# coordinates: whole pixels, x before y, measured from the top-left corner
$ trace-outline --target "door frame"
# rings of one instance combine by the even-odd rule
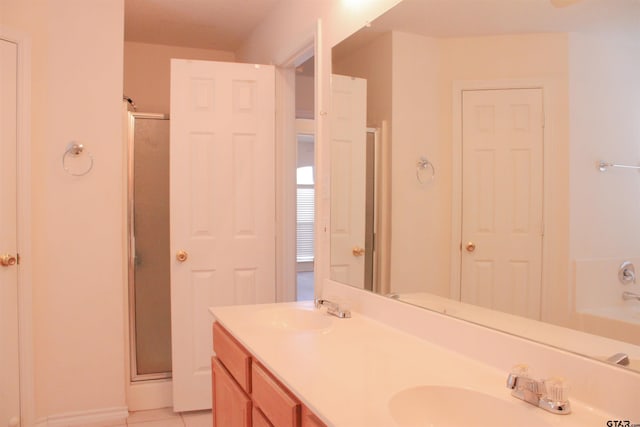
[[[169,120],[169,114],[153,113],[140,113],[136,111],[127,111],[127,124],[126,128],[127,136],[127,222],[127,248],[128,268],[127,273],[128,281],[127,285],[128,291],[128,299],[127,303],[129,324],[129,354],[127,378],[130,386],[140,381],[163,380],[171,380],[171,372],[166,372],[151,374],[137,374],[137,366],[135,304],[135,234],[134,221],[135,207],[134,190],[135,176],[134,172],[135,160],[134,150],[135,146],[135,124],[137,119],[158,120]]]
[[[549,177],[551,172],[552,156],[549,146],[551,139],[551,124],[549,118],[554,117],[549,100],[553,85],[548,79],[506,79],[500,80],[454,81],[452,97],[452,131],[453,135],[452,148],[452,205],[451,216],[452,220],[451,235],[450,298],[459,301],[461,296],[462,222],[462,96],[464,91],[477,90],[542,89],[543,131],[543,209],[542,216],[543,226],[541,268],[541,302],[550,279],[550,273],[549,269],[550,261],[549,239],[546,238],[547,232],[547,220],[551,212],[550,183]]]
[[[34,348],[33,343],[33,324],[31,236],[31,121],[30,113],[31,109],[31,40],[27,35],[16,32],[0,26],[0,38],[16,44],[18,53],[17,64],[17,187],[17,245],[20,256],[20,262],[18,270],[18,315],[20,387],[20,409],[21,425],[26,426],[32,424],[35,418],[33,368],[34,364],[33,359]]]
[[[275,95],[276,113],[275,123],[276,141],[276,294],[276,302],[286,302],[295,301],[297,297],[296,263],[296,236],[297,222],[296,209],[297,188],[296,181],[297,159],[297,141],[295,98],[295,68],[303,63],[311,57],[315,57],[314,88],[316,101],[314,107],[313,132],[317,140],[318,126],[317,122],[318,108],[318,61],[319,29],[315,26],[302,36],[299,43],[275,60],[276,68],[276,91]]]

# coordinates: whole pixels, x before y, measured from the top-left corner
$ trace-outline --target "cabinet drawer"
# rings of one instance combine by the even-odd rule
[[[252,365],[252,396],[254,404],[262,411],[273,425],[280,427],[300,427],[301,404],[294,398],[258,363],[254,362]]]
[[[265,416],[258,408],[254,406],[253,408],[252,415],[253,418],[252,427],[273,427],[273,425],[269,422]]]
[[[217,357],[240,385],[247,393],[251,393],[251,358],[249,353],[219,324],[216,321],[213,325],[213,336],[214,350]]]
[[[246,395],[234,380],[229,373],[216,357],[212,357],[213,407],[213,425],[217,427],[251,427],[251,410],[252,406],[250,398]]]

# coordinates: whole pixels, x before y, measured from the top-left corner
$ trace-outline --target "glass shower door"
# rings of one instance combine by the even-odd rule
[[[129,264],[131,355],[131,379],[135,381],[171,377],[171,352],[169,213],[169,120],[165,115],[130,113],[129,146]]]

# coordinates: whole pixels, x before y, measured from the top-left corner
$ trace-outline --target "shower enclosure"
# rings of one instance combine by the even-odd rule
[[[128,192],[129,286],[131,381],[137,381],[170,378],[172,369],[171,352],[170,279],[169,218],[169,119],[166,115],[129,112],[128,147]]]

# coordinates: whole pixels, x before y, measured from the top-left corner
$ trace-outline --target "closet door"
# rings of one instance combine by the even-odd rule
[[[0,426],[19,426],[20,407],[19,400],[19,346],[18,323],[18,290],[17,220],[16,155],[17,143],[17,44],[0,39],[0,153],[0,179],[2,183],[0,187],[0,252],[1,259],[0,269]]]
[[[463,141],[462,204],[462,225],[461,301],[534,319],[540,319],[541,277],[542,273],[543,175],[543,157],[544,131],[542,89],[471,90],[463,92],[463,110],[462,131]]]
[[[172,60],[171,75],[171,93],[170,212],[172,349],[174,411],[181,411],[211,408],[210,361],[212,344],[211,329],[212,318],[207,308],[214,306],[275,302],[275,149],[274,126],[275,74],[273,66],[202,61]]]

